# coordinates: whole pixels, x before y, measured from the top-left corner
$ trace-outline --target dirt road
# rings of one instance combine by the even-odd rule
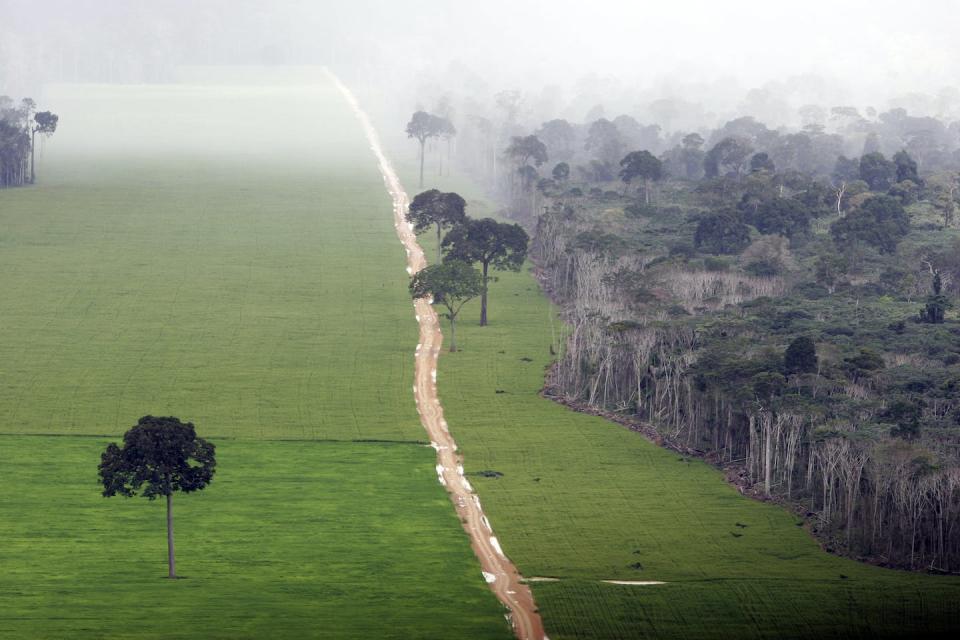
[[[416,300],[414,306],[420,332],[420,343],[416,346],[414,394],[421,420],[437,453],[437,478],[446,488],[480,562],[483,574],[494,593],[507,608],[516,636],[522,640],[545,640],[546,636],[531,591],[503,551],[483,511],[478,497],[463,474],[462,458],[457,452],[457,447],[445,421],[436,386],[437,364],[442,342],[442,335],[437,314],[427,300]],[[376,157],[387,188],[393,200],[396,232],[407,253],[407,272],[412,275],[427,265],[425,255],[405,218],[409,198],[381,148],[376,131],[350,91],[338,78],[328,71],[330,78],[336,85],[360,121],[372,150]]]

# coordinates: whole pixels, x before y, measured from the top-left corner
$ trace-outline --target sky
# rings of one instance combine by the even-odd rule
[[[818,84],[823,92],[853,104],[879,104],[896,95],[919,91],[933,95],[960,80],[960,2],[945,0],[907,2],[888,0],[808,0],[789,2],[750,0],[675,0],[652,2],[641,0],[487,0],[483,2],[407,0],[354,0],[347,2],[292,0],[47,0],[0,0],[0,92],[18,93],[49,81],[158,82],[177,77],[172,70],[183,64],[328,64],[345,76],[413,86],[455,67],[470,71],[494,89],[559,84],[572,88],[590,73],[608,83],[664,94],[698,93],[701,99],[773,85]]]

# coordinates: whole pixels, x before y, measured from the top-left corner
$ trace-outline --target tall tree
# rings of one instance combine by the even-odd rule
[[[538,139],[534,134],[522,137],[516,136],[511,138],[511,142],[506,151],[507,155],[515,161],[520,169],[525,166],[532,160],[537,168],[548,160],[547,149],[543,142]]]
[[[124,434],[122,448],[111,442],[103,453],[99,467],[99,473],[105,498],[120,495],[130,498],[143,488],[142,495],[151,500],[165,495],[167,511],[168,578],[176,578],[175,566],[172,497],[175,490],[187,493],[204,489],[212,480],[216,467],[214,445],[197,436],[193,423],[184,423],[174,417],[156,417],[147,415],[141,418],[136,425]]]
[[[436,189],[431,189],[415,196],[408,209],[406,216],[407,221],[414,225],[414,231],[419,234],[434,225],[436,226],[438,250],[440,246],[442,230],[463,223],[466,219],[465,209],[466,203],[464,199],[455,192],[442,192]]]
[[[35,166],[36,144],[36,137],[37,133],[47,137],[53,134],[57,128],[59,116],[49,111],[35,113],[34,118],[35,124],[32,129],[31,148],[31,176],[30,180],[31,184],[35,183]]]
[[[484,286],[481,298],[481,311],[480,326],[487,326],[487,313],[488,285],[491,280],[488,269],[519,271],[526,257],[529,238],[523,228],[516,224],[501,223],[491,218],[476,220],[469,219],[464,223],[453,228],[444,238],[442,244],[445,254],[445,261],[462,261],[470,264],[477,263],[481,265]]]
[[[420,164],[419,187],[423,188],[424,161],[425,153],[425,146],[428,139],[437,137],[441,135],[443,131],[443,119],[423,111],[416,111],[406,126],[406,132],[409,138],[415,139],[419,142],[420,148]]]
[[[635,178],[642,179],[645,203],[650,204],[650,183],[661,180],[663,170],[661,161],[647,150],[630,152],[620,162],[621,170],[618,174],[626,186]]]
[[[445,316],[450,320],[451,333],[450,352],[457,352],[455,331],[456,319],[464,304],[484,292],[485,286],[482,276],[476,269],[464,262],[454,260],[426,267],[415,274],[410,283],[409,288],[413,299],[432,298],[432,304],[443,304],[447,310]]]

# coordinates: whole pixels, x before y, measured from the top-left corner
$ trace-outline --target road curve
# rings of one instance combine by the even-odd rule
[[[484,577],[492,590],[510,612],[508,617],[519,640],[547,640],[532,592],[510,560],[505,556],[476,495],[463,473],[462,459],[443,415],[443,410],[438,398],[436,382],[437,363],[442,341],[442,335],[437,314],[428,300],[419,299],[413,303],[420,331],[420,342],[416,348],[414,393],[420,418],[437,452],[438,479],[446,488],[479,560]],[[427,265],[424,253],[404,216],[410,200],[381,148],[376,131],[350,90],[330,70],[325,72],[337,87],[361,123],[393,201],[396,232],[407,253],[407,272],[412,275]]]

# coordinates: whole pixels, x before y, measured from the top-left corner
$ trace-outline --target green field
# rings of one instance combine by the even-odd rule
[[[559,582],[533,584],[535,594],[551,639],[649,637],[678,638],[886,637],[951,635],[960,629],[960,579],[906,573],[871,567],[827,554],[786,510],[744,498],[724,482],[721,473],[704,463],[684,459],[615,424],[568,410],[538,396],[559,328],[555,313],[527,270],[503,275],[491,288],[489,327],[477,327],[478,310],[467,307],[458,323],[458,353],[442,355],[437,382],[449,424],[464,454],[467,473],[490,469],[504,474],[497,478],[478,476],[471,478],[504,549],[525,576],[561,577]],[[469,213],[477,218],[490,213],[475,187],[460,179],[431,179],[440,188],[458,190],[467,197]],[[669,582],[658,586],[623,586],[601,583],[606,579]],[[414,184],[411,171],[404,172],[407,184]]]
[[[0,638],[367,638],[510,637],[498,605],[484,583],[450,503],[436,481],[433,450],[410,444],[228,440],[218,442],[219,473],[208,491],[175,499],[179,581],[165,580],[164,503],[99,497],[95,462],[107,441],[99,437],[3,436],[0,505]]]
[[[410,393],[416,330],[387,195],[361,132],[337,95],[324,86],[307,91],[144,87],[54,90],[64,123],[41,166],[41,185],[0,192],[0,579],[0,638],[508,638],[502,609],[486,587],[457,518],[436,478]],[[685,461],[614,424],[569,411],[537,396],[561,326],[529,273],[505,274],[492,286],[489,328],[476,328],[477,304],[465,307],[458,335],[462,352],[442,356],[438,384],[450,426],[465,455],[467,471],[498,470],[502,478],[471,477],[506,552],[525,575],[561,578],[533,586],[550,638],[944,636],[960,627],[960,580],[880,570],[830,556],[782,509],[741,498],[710,466]],[[218,445],[219,472],[210,489],[176,500],[179,581],[166,581],[162,504],[100,497],[95,470],[101,448],[147,413],[180,415]],[[484,215],[482,200],[465,182],[442,181],[469,196],[472,215]],[[110,124],[110,113],[119,114],[115,143],[90,137]],[[667,581],[666,585],[638,587],[603,584],[602,579]],[[297,121],[297,129],[276,135],[280,122]],[[145,147],[154,154],[134,153],[141,128]]]
[[[465,534],[437,478],[411,393],[416,328],[404,273],[404,255],[392,227],[391,205],[361,131],[335,91],[322,86],[297,94],[290,89],[59,88],[52,92],[64,126],[45,154],[37,187],[0,191],[0,538],[0,638],[509,638],[503,609],[486,586]],[[100,451],[146,413],[182,416],[218,446],[218,473],[208,490],[175,499],[179,581],[166,581],[163,504],[100,496],[96,471]],[[152,137],[185,135],[185,149],[141,141],[154,154],[134,153],[139,122]],[[304,115],[293,142],[264,147],[275,136],[274,119]],[[91,128],[108,138],[121,131],[116,148],[88,146]]]

